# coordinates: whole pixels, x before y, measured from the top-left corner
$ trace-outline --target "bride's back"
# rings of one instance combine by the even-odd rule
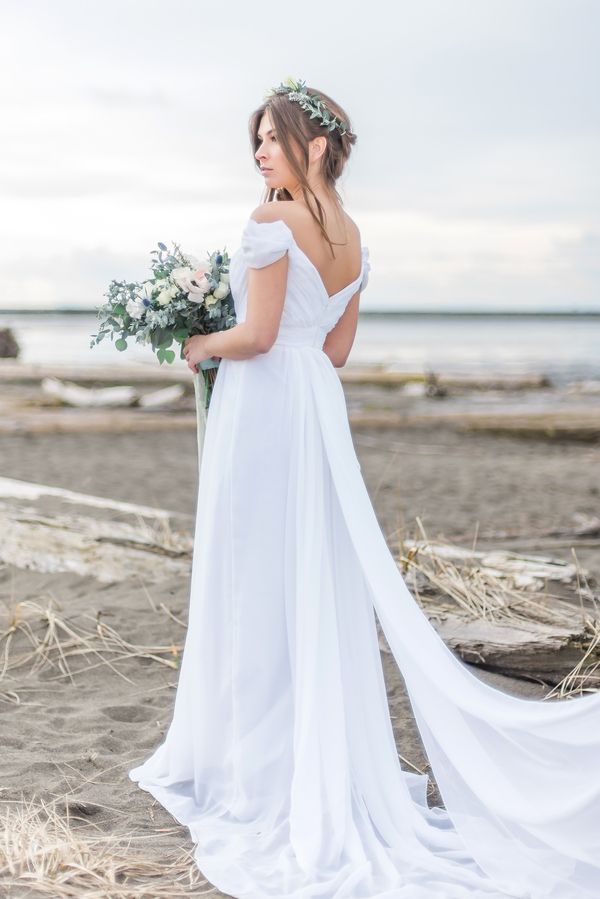
[[[324,206],[325,228],[333,245],[334,259],[331,250],[309,209],[300,201],[283,201],[273,204],[278,216],[288,225],[299,248],[314,266],[319,274],[328,295],[333,296],[358,277],[361,267],[361,235],[356,223],[342,208],[332,203]]]

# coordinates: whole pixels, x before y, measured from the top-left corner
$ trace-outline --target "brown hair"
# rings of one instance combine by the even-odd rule
[[[308,142],[318,136],[327,136],[327,146],[321,160],[321,173],[327,187],[337,198],[342,206],[343,202],[335,186],[350,155],[351,149],[357,139],[352,130],[350,121],[343,108],[327,95],[313,88],[305,87],[306,92],[319,97],[335,117],[343,122],[350,133],[342,134],[337,127],[330,131],[323,125],[318,117],[310,118],[310,114],[297,103],[288,99],[288,94],[275,94],[264,101],[251,115],[249,122],[250,137],[256,168],[261,169],[256,155],[260,142],[258,135],[262,116],[268,111],[286,159],[299,182],[305,202],[329,245],[334,258],[333,246],[324,225],[325,217],[323,207],[308,182],[306,175],[309,165]],[[292,195],[284,188],[275,188],[266,186],[263,202],[278,200],[292,200]],[[314,199],[318,214],[313,209],[309,200],[309,194]]]

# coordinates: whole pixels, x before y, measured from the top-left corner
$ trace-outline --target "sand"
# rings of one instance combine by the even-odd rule
[[[103,665],[84,671],[93,659],[82,657],[73,663],[74,680],[47,666],[32,674],[28,665],[1,680],[0,718],[3,774],[0,800],[36,797],[59,800],[108,833],[133,831],[156,856],[167,858],[179,847],[193,848],[186,832],[148,795],[127,779],[127,770],[146,758],[161,741],[170,721],[178,670],[147,659],[134,658],[118,664],[118,673]],[[598,513],[600,445],[463,434],[441,425],[420,429],[374,431],[362,428],[352,431],[362,470],[380,522],[392,550],[403,535],[414,535],[417,515],[430,535],[471,544],[476,530],[482,544],[516,549],[552,546],[544,531],[573,528],[579,517],[590,518]],[[195,503],[197,464],[194,432],[164,430],[158,433],[0,436],[0,475],[173,510],[185,516],[186,527],[191,527]],[[136,580],[100,585],[94,578],[68,574],[46,574],[6,567],[0,570],[3,621],[16,602],[33,601],[43,608],[52,600],[70,622],[90,629],[97,614],[131,642],[151,646],[182,645],[188,604],[189,574],[148,584]],[[419,770],[426,770],[426,762],[395,663],[386,653],[383,658],[398,749],[404,759]],[[542,696],[542,686],[479,671],[477,675],[517,695]],[[582,564],[600,576],[600,545],[577,550]],[[570,548],[558,545],[553,554],[567,558]],[[9,895],[36,895],[12,890]]]

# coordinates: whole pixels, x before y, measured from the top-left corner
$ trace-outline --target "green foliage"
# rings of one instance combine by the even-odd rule
[[[171,363],[175,360],[175,352],[169,349],[165,349],[161,347],[156,351],[157,358],[160,364],[164,362]]]
[[[308,93],[305,81],[289,78],[268,92],[264,99],[279,94],[288,94],[288,99],[298,103],[304,110],[310,113],[310,119],[319,118],[324,126],[330,131],[337,127],[341,134],[352,134],[347,124],[334,116],[317,93]]]

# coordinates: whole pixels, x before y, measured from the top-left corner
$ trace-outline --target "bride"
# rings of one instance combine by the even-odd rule
[[[266,182],[266,200],[248,218],[229,271],[238,324],[228,331],[188,339],[185,351],[190,369],[213,355],[221,359],[210,405],[200,474],[188,625],[172,720],[163,743],[128,775],[189,829],[199,870],[224,893],[242,899],[418,899],[597,899],[600,894],[600,693],[559,701],[517,699],[485,684],[445,646],[406,587],[377,520],[354,451],[343,390],[335,368],[345,364],[355,336],[360,295],[368,281],[369,253],[335,188],[356,139],[345,111],[327,95],[290,80],[271,91],[250,119],[255,160]],[[427,776],[401,769],[393,736],[378,645],[375,612],[401,672],[444,807],[427,807]]]

